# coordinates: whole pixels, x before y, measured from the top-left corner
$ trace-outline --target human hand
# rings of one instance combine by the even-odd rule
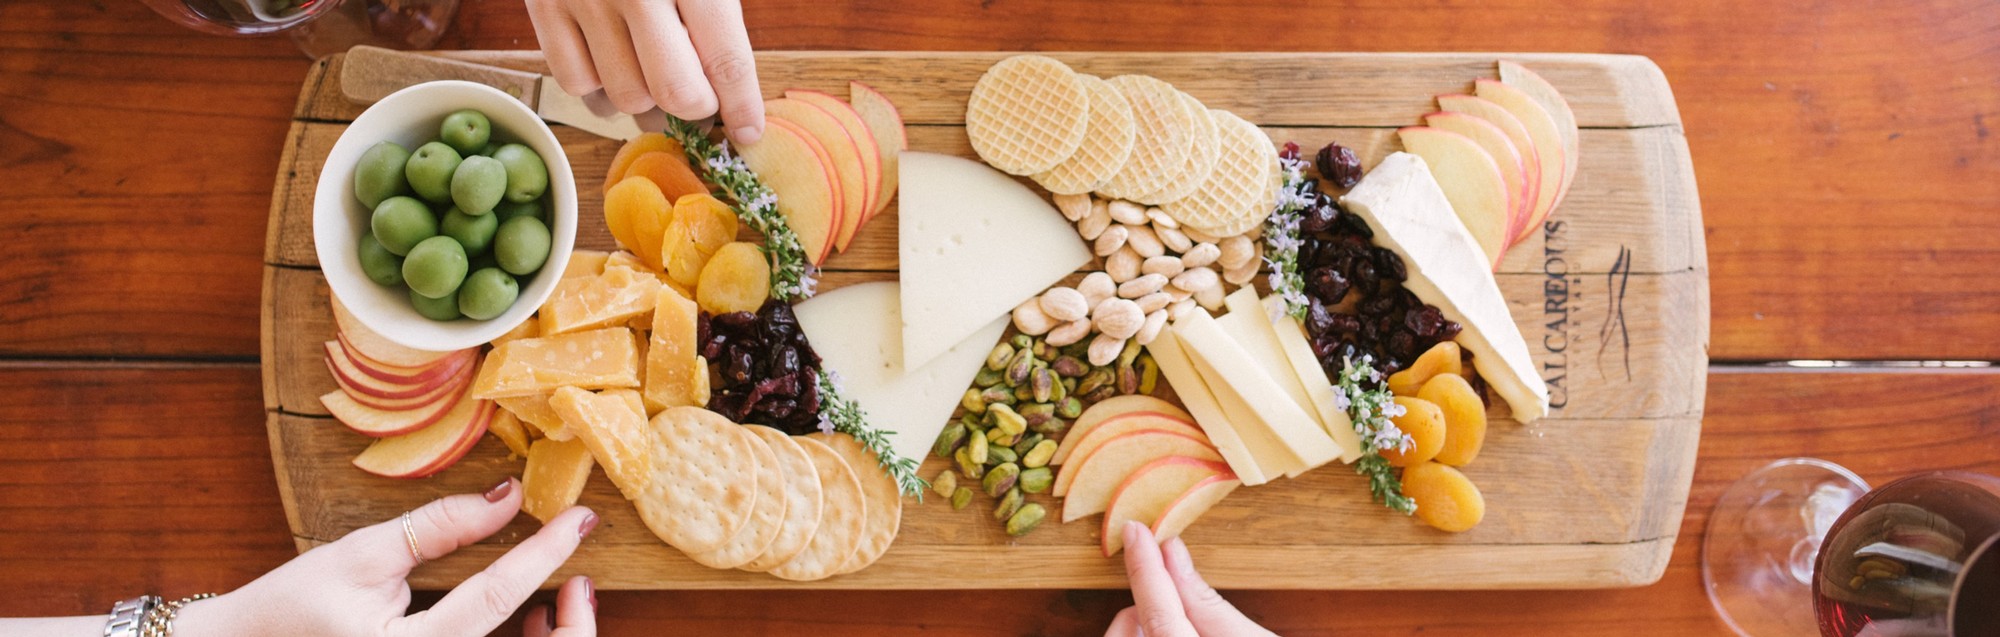
[[[579,96],[602,89],[614,106],[627,113],[640,113],[656,106],[682,119],[693,120],[718,114],[737,144],[757,141],[764,126],[763,104],[748,36],[738,0],[525,0],[539,41],[555,78],[566,92]]]
[[[1256,624],[1219,595],[1195,570],[1185,544],[1177,537],[1160,544],[1145,525],[1129,521],[1124,528],[1126,566],[1136,604],[1118,613],[1106,633],[1107,637],[1161,637],[1274,636],[1272,632]]]
[[[572,506],[479,573],[467,579],[428,610],[406,615],[412,594],[405,579],[417,563],[401,518],[359,529],[334,542],[309,551],[228,595],[187,606],[176,623],[176,633],[184,636],[265,634],[318,635],[333,637],[404,637],[488,634],[498,627],[568,558],[599,521],[590,509]],[[497,532],[518,513],[522,498],[520,484],[512,478],[481,495],[453,495],[424,505],[408,514],[418,547],[424,559],[436,559]],[[568,579],[557,595],[555,609],[539,608],[529,613],[523,633],[528,637],[594,637],[595,592],[586,576]]]

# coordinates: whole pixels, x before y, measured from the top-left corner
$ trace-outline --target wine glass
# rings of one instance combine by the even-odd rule
[[[459,0],[141,0],[158,13],[182,25],[207,33],[236,36],[255,36],[288,32],[305,54],[315,58],[363,44],[403,50],[428,49],[436,43],[454,16]]]
[[[1791,458],[1769,464],[1732,484],[1718,500],[1704,536],[1702,567],[1707,594],[1719,615],[1736,632],[1747,637],[1970,636],[2000,634],[2000,478],[1955,471],[1934,472],[1905,478],[1871,490],[1864,480],[1840,466],[1817,459]]]

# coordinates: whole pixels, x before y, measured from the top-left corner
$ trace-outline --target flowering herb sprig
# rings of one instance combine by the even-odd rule
[[[818,269],[807,255],[799,238],[776,207],[777,197],[733,151],[727,141],[715,142],[697,125],[669,115],[666,133],[681,143],[690,165],[703,170],[708,180],[720,187],[733,202],[732,207],[740,219],[765,237],[764,248],[772,262],[770,290],[772,296],[789,302],[806,299],[814,294]]]
[[[1276,209],[1266,222],[1264,238],[1267,247],[1265,260],[1272,267],[1267,279],[1273,292],[1284,301],[1284,313],[1304,321],[1309,303],[1304,291],[1304,282],[1299,263],[1299,250],[1303,244],[1301,225],[1304,212],[1314,205],[1318,196],[1317,185],[1306,172],[1308,164],[1300,155],[1296,144],[1288,142],[1279,157],[1282,181],[1276,200]]]
[[[838,432],[845,433],[853,437],[876,456],[881,466],[896,482],[902,494],[921,498],[929,483],[917,475],[919,463],[916,459],[902,457],[896,453],[887,437],[892,432],[873,427],[867,423],[864,411],[853,401],[842,394],[835,373],[829,370],[822,370],[817,381],[821,401],[820,430],[829,433]]]
[[[1407,515],[1415,513],[1416,503],[1403,494],[1401,484],[1395,470],[1379,452],[1386,449],[1407,450],[1414,442],[1389,419],[1404,415],[1406,409],[1394,402],[1391,392],[1383,385],[1381,373],[1373,368],[1371,358],[1365,355],[1359,360],[1346,360],[1342,371],[1335,383],[1336,405],[1348,412],[1362,445],[1362,457],[1354,464],[1356,473],[1368,477],[1370,490],[1374,500],[1388,508]]]

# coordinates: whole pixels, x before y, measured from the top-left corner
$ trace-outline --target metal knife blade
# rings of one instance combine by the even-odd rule
[[[600,91],[579,98],[564,92],[552,77],[529,72],[462,61],[433,55],[356,45],[342,59],[341,78],[343,95],[358,103],[372,103],[402,88],[433,80],[465,80],[489,85],[508,93],[533,109],[546,121],[568,125],[593,134],[617,140],[628,140],[648,131],[664,131],[667,116],[657,108],[635,116],[618,111]]]

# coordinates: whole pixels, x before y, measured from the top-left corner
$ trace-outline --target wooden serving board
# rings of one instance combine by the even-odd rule
[[[1640,56],[1505,53],[1545,76],[1570,99],[1581,125],[1581,167],[1567,201],[1538,235],[1513,250],[1501,265],[1500,284],[1552,390],[1552,414],[1528,427],[1497,415],[1481,458],[1464,471],[1483,491],[1488,509],[1483,524],[1463,535],[1437,532],[1370,502],[1364,480],[1337,463],[1295,479],[1238,490],[1184,534],[1207,579],[1222,588],[1583,588],[1646,585],[1663,575],[1686,503],[1703,410],[1709,318],[1706,252],[1692,168],[1674,100],[1658,67]],[[273,458],[290,526],[302,552],[443,495],[478,491],[523,469],[497,440],[484,440],[463,462],[434,478],[403,482],[366,475],[348,463],[369,442],[328,418],[316,397],[336,388],[321,360],[321,343],[333,337],[326,285],[317,268],[310,229],[312,195],[323,157],[361,107],[347,102],[338,89],[341,58],[334,55],[308,73],[277,175],[268,234],[263,302],[264,393]],[[879,563],[859,573],[805,584],[699,566],[653,537],[607,480],[597,477],[582,498],[605,522],[552,581],[583,572],[607,588],[1105,588],[1126,586],[1122,562],[1099,555],[1096,517],[1066,525],[1051,521],[1023,540],[1007,538],[981,505],[955,512],[935,497],[906,507],[900,537]],[[1417,124],[1436,94],[1468,92],[1474,78],[1494,77],[1497,54],[1228,54],[1056,53],[1077,70],[1100,75],[1150,73],[1310,150],[1335,139],[1356,149],[1368,166],[1396,149],[1394,127]],[[896,103],[907,118],[912,149],[972,156],[961,123],[968,88],[1002,53],[762,52],[757,63],[767,96],[798,86],[845,95],[848,80],[867,81]],[[614,245],[600,218],[599,180],[619,144],[558,125],[556,131],[582,180],[579,247],[609,249]],[[827,265],[822,289],[897,276],[894,206]],[[411,579],[418,588],[446,588],[473,574],[536,528],[524,515],[491,539],[424,566]],[[544,72],[536,52],[459,52],[440,55]],[[923,469],[928,477],[946,466],[933,457]]]

